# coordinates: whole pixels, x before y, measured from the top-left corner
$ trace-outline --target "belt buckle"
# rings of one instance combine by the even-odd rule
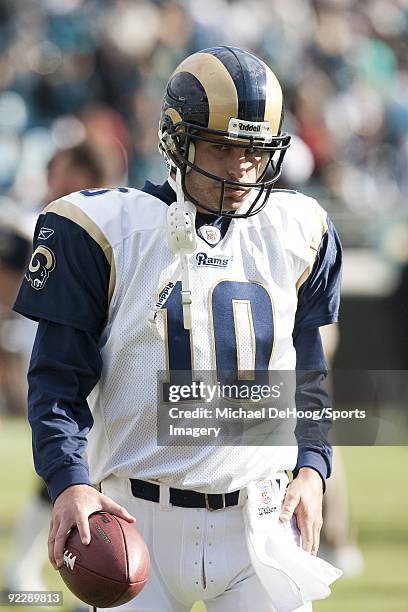
[[[204,493],[205,503],[206,510],[212,512],[222,510],[226,508],[226,498],[225,493],[219,495],[223,496],[222,497],[223,504],[221,508],[217,508],[215,509],[210,507],[209,503],[208,494],[209,493]]]

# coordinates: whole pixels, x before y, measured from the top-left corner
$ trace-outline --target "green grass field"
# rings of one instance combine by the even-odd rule
[[[343,450],[349,480],[351,511],[359,542],[365,558],[365,570],[357,579],[341,580],[334,584],[332,597],[314,605],[315,612],[406,612],[408,608],[408,582],[407,578],[408,562],[408,479],[405,471],[408,458],[408,447],[348,448]],[[20,420],[1,420],[0,425],[0,489],[1,493],[0,516],[0,590],[2,583],[2,570],[10,549],[10,535],[14,520],[25,499],[35,487],[31,458],[31,445],[28,427]],[[49,589],[64,590],[65,612],[69,610],[74,601],[56,573],[49,566],[44,569],[45,581]],[[204,608],[200,603],[193,608],[194,612],[203,612]],[[22,612],[35,609],[18,607]]]

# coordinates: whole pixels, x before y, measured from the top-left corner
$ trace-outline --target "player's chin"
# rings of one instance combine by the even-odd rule
[[[249,189],[242,189],[226,188],[225,191],[223,201],[223,208],[229,210],[237,210],[241,206],[242,202],[247,196],[249,192]]]

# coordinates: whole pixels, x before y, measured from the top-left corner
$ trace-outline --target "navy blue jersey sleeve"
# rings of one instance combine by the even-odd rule
[[[39,216],[35,232],[33,253],[13,309],[27,317],[35,320],[44,319],[76,328],[94,334],[100,332],[106,320],[107,315],[110,272],[110,264],[103,249],[85,229],[70,219],[52,212]]]
[[[96,338],[87,332],[44,320],[40,320],[32,353],[28,377],[29,386],[28,409],[28,416],[32,431],[32,442],[34,462],[36,470],[46,483],[50,496],[53,502],[64,489],[75,484],[90,484],[87,463],[83,455],[86,447],[86,437],[93,424],[93,418],[87,403],[87,398],[99,379],[102,367],[102,362]]]
[[[321,412],[323,408],[331,407],[331,398],[324,387],[324,383],[327,372],[319,328],[300,330],[294,337],[294,344],[296,351],[297,386],[296,393],[296,410]],[[297,420],[295,431],[298,444],[298,458],[294,473],[295,477],[303,466],[315,469],[321,476],[324,484],[326,479],[330,476],[332,463],[332,448],[328,440],[328,435],[332,421],[328,418],[323,417],[316,420],[303,418]]]
[[[339,309],[342,259],[342,250],[340,240],[331,220],[327,218],[328,228],[323,236],[319,246],[311,273],[300,288],[298,296],[298,304],[295,321],[295,334],[300,329],[310,329],[337,322]]]

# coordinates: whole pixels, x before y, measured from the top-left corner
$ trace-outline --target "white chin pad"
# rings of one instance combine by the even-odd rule
[[[266,168],[270,161],[274,159],[274,153],[270,158],[269,152],[265,151],[263,152],[262,153],[261,164],[258,172],[258,176],[261,176],[264,172]]]
[[[194,142],[190,141],[189,145],[188,156],[188,160],[190,163],[194,163],[195,155],[195,146]],[[190,172],[191,168],[188,166],[187,165],[186,172],[186,173]]]

